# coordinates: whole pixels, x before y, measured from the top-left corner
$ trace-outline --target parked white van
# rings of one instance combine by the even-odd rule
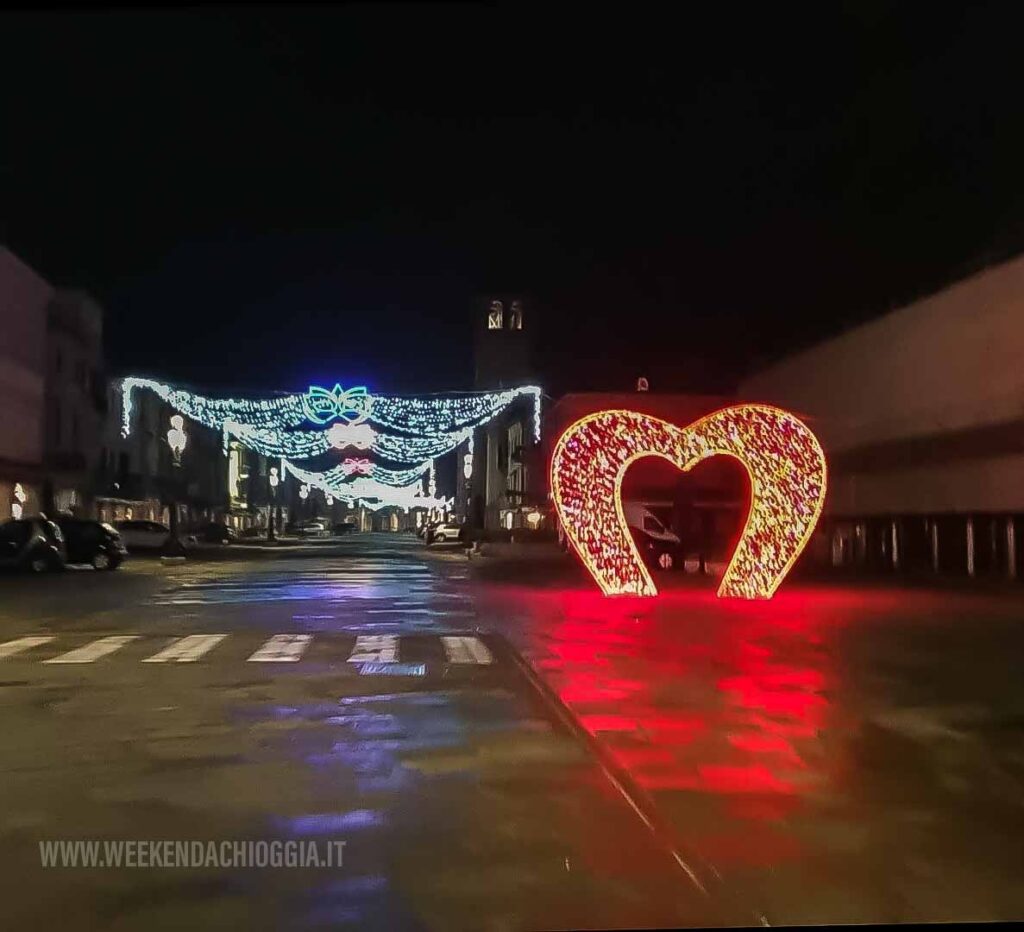
[[[623,511],[628,525],[642,556],[650,566],[665,569],[671,569],[682,565],[681,541],[678,535],[666,528],[662,522],[641,502],[623,501]]]

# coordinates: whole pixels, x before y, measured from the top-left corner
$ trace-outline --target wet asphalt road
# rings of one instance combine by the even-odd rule
[[[690,849],[716,867],[731,888],[771,924],[1021,920],[1024,916],[1024,596],[1020,587],[952,585],[934,588],[872,584],[809,586],[793,582],[768,603],[715,599],[712,581],[666,576],[658,600],[604,600],[569,566],[562,574],[527,563],[488,566],[479,600],[480,614],[494,616],[580,723],[621,765]]]
[[[1024,599],[1021,592],[790,585],[770,603],[719,602],[708,585],[668,576],[658,600],[605,600],[566,562],[475,561],[425,549],[412,538],[362,534],[333,547],[166,567],[144,561],[113,574],[73,573],[52,580],[1,579],[0,645],[26,637],[46,638],[0,660],[0,700],[5,726],[0,771],[0,913],[14,928],[44,927],[72,915],[74,928],[174,928],[230,925],[261,928],[520,929],[768,922],[772,924],[1024,919],[1024,677]],[[344,867],[326,870],[41,870],[36,842],[42,838],[293,838],[346,840]],[[81,663],[46,663],[93,644],[108,636],[110,653]],[[711,894],[698,895],[687,867]]]
[[[0,770],[0,910],[4,927],[102,929],[260,928],[505,929],[652,926],[735,922],[736,906],[701,895],[663,837],[655,836],[592,752],[544,701],[501,636],[475,631],[483,623],[465,559],[425,556],[414,538],[363,535],[324,550],[286,551],[265,558],[167,566],[140,560],[112,574],[72,572],[48,579],[1,579],[0,696],[4,736]],[[345,843],[343,864],[325,868],[41,867],[39,848],[40,840],[304,841]]]

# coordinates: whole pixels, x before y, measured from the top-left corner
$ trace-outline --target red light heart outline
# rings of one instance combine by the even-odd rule
[[[718,590],[719,597],[771,598],[806,545],[822,512],[827,486],[827,466],[821,446],[809,428],[795,416],[779,408],[758,403],[725,407],[683,428],[646,414],[627,410],[607,410],[588,415],[569,426],[556,443],[551,466],[551,489],[559,518],[572,545],[605,595],[655,596],[658,592],[629,532],[621,501],[621,485],[628,466],[643,456],[659,456],[685,472],[712,455],[729,455],[740,461],[750,478],[751,503],[744,529]]]

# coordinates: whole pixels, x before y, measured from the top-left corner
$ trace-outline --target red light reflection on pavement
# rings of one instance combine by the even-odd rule
[[[865,595],[797,592],[779,594],[773,602],[722,602],[709,590],[663,590],[661,600],[609,599],[588,591],[531,591],[502,587],[502,602],[519,605],[523,615],[513,636],[551,687],[585,727],[678,824],[682,819],[687,841],[720,868],[738,865],[762,866],[802,856],[801,842],[787,824],[812,795],[825,791],[830,777],[819,737],[835,714],[828,697],[835,687],[833,636],[855,609],[863,613]]]

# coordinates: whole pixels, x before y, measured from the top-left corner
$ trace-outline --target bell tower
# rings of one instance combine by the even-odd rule
[[[529,384],[536,382],[531,350],[531,338],[536,322],[532,318],[528,299],[522,295],[503,293],[491,293],[478,297],[474,302],[474,387],[481,390],[501,389]]]
[[[456,511],[464,515],[469,526],[475,528],[520,527],[523,520],[521,512],[532,491],[529,460],[534,444],[534,402],[532,394],[518,399],[484,427],[480,427],[459,451],[459,467],[457,474]],[[473,301],[474,365],[474,386],[476,390],[491,391],[539,384],[531,351],[537,324],[529,298],[522,294],[492,292],[480,295]]]

